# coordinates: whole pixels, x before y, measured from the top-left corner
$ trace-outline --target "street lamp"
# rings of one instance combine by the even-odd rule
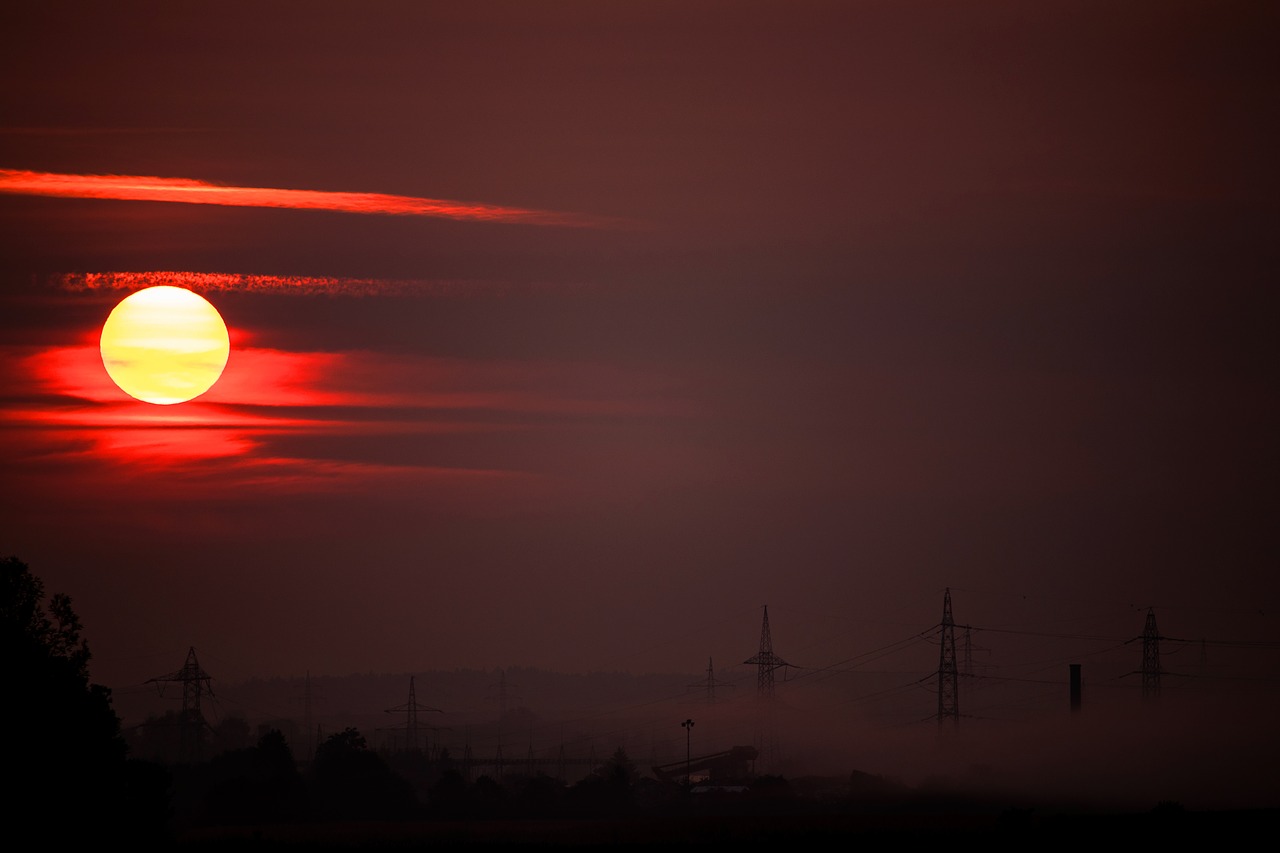
[[[691,783],[691,731],[695,722],[691,719],[687,719],[680,724],[686,729],[686,787],[689,787]]]

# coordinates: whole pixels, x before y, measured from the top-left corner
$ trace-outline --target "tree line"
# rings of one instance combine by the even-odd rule
[[[11,741],[3,771],[11,815],[32,827],[57,827],[66,840],[163,837],[177,828],[205,825],[247,825],[298,821],[435,819],[619,815],[657,806],[684,793],[680,786],[642,778],[622,747],[586,777],[571,785],[543,774],[468,779],[446,753],[433,762],[413,750],[385,756],[370,749],[362,733],[350,727],[323,740],[306,771],[300,769],[282,732],[269,729],[254,745],[224,750],[206,761],[177,764],[132,758],[107,687],[90,681],[88,666],[91,654],[68,595],[46,596],[43,584],[18,557],[0,558],[0,646],[13,693],[0,707]]]

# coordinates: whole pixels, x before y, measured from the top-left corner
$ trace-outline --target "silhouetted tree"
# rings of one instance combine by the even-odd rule
[[[208,764],[202,822],[222,824],[255,824],[287,822],[303,818],[306,814],[307,798],[305,786],[283,734],[277,730],[269,730],[254,747],[224,752]]]
[[[505,816],[508,810],[510,797],[509,793],[502,784],[487,774],[478,777],[472,787],[471,792],[471,812],[474,817],[485,818],[493,818]]]
[[[439,771],[435,763],[431,761],[421,749],[401,749],[385,755],[384,759],[393,772],[405,779],[417,793],[426,794],[438,776]]]
[[[788,780],[780,775],[765,774],[757,777],[751,782],[746,793],[748,800],[754,802],[758,808],[768,803],[770,808],[776,808],[781,805],[790,803],[795,799],[794,793]]]
[[[628,810],[632,802],[632,789],[639,775],[634,765],[623,748],[619,747],[606,763],[575,784],[569,793],[569,802],[579,811],[591,814],[614,814]]]
[[[440,777],[430,789],[428,801],[432,815],[445,818],[459,818],[467,816],[468,806],[468,792],[466,783],[461,773],[457,769],[450,768],[443,771]]]
[[[227,751],[245,749],[251,744],[251,730],[249,724],[242,716],[234,715],[228,715],[214,729],[214,743],[218,751]]]
[[[132,835],[142,840],[156,840],[168,834],[169,825],[174,813],[174,780],[169,770],[160,764],[145,760],[131,758],[127,761],[122,798],[125,802],[125,811],[121,818]]]
[[[325,758],[334,759],[339,759],[352,753],[367,750],[367,742],[363,735],[355,728],[347,727],[342,731],[329,736],[317,749],[317,761]]]
[[[7,830],[12,833],[27,825],[34,834],[56,826],[61,836],[116,835],[161,829],[141,823],[166,813],[167,805],[150,798],[163,797],[168,788],[145,768],[130,766],[119,720],[111,706],[109,689],[88,681],[89,646],[81,637],[82,626],[66,594],[53,595],[46,604],[43,584],[17,557],[0,558],[0,661],[6,682],[6,700],[0,704],[0,724],[9,736],[0,774],[3,784]]]
[[[638,778],[638,773],[634,764],[622,747],[618,747],[605,764],[594,771],[596,776],[615,786],[628,788],[633,785]]]
[[[170,709],[161,715],[150,714],[144,722],[131,728],[126,736],[130,755],[163,764],[175,764],[182,754],[182,728],[184,724],[182,711]]]
[[[312,769],[313,805],[321,818],[362,819],[397,819],[411,816],[416,810],[417,802],[411,786],[404,778],[393,772],[382,758],[367,748],[367,742],[357,729],[348,728],[329,737],[319,748]]]
[[[545,817],[557,814],[561,809],[565,791],[563,783],[544,773],[538,773],[521,779],[515,789],[516,809],[520,815],[528,817]]]

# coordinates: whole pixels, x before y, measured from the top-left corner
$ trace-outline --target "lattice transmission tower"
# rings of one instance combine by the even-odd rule
[[[499,680],[496,686],[497,696],[487,696],[486,700],[496,702],[498,707],[498,723],[506,722],[509,714],[518,712],[522,707],[518,704],[523,697],[512,692],[509,688],[504,669],[498,669]]]
[[[300,755],[296,756],[305,763],[314,760],[317,749],[321,742],[321,728],[315,717],[315,706],[323,702],[322,698],[313,687],[308,669],[305,675],[303,690],[301,700],[303,707],[303,729],[300,742]]]
[[[941,643],[938,676],[938,706],[937,717],[940,725],[949,720],[954,726],[959,720],[959,676],[957,662],[955,635],[955,627],[950,590],[946,588],[944,595],[943,615],[941,625]]]
[[[405,749],[409,751],[426,751],[427,745],[422,743],[423,737],[423,731],[426,727],[419,722],[418,715],[420,711],[427,712],[444,713],[439,709],[419,704],[416,699],[415,678],[411,675],[409,688],[408,701],[404,704],[383,711],[389,714],[401,713],[405,714],[405,722],[403,726],[405,733]]]
[[[781,667],[792,666],[774,653],[771,635],[767,605],[763,609],[763,618],[758,653],[743,663],[757,666],[758,671],[757,688],[757,694],[761,699],[772,700],[775,692],[775,682],[774,671]]]
[[[705,697],[707,705],[714,705],[716,702],[716,687],[732,687],[733,683],[717,679],[715,675],[712,659],[709,656],[705,678],[701,683],[689,685],[690,688],[694,688],[705,689]]]
[[[1145,621],[1142,639],[1143,643],[1142,666],[1142,693],[1145,698],[1155,698],[1159,696],[1161,684],[1161,670],[1159,648],[1159,634],[1153,608],[1149,608]]]
[[[757,748],[767,770],[776,773],[780,748],[779,743],[777,711],[775,699],[775,670],[792,665],[774,653],[768,614],[767,605],[763,609],[763,619],[758,650],[756,654],[743,663],[757,666]]]
[[[304,708],[304,737],[308,739],[312,737],[313,718],[312,715],[312,694],[310,678],[308,669],[304,684],[304,694],[303,698]],[[309,757],[314,756],[316,744],[308,742],[303,744],[304,754]]]
[[[201,708],[201,696],[207,693],[212,698],[211,676],[200,667],[194,647],[190,647],[184,666],[172,673],[150,679],[145,683],[156,683],[162,693],[164,684],[178,682],[183,684],[183,701],[179,724],[179,763],[190,763],[202,760],[205,734],[213,730],[203,716]]]

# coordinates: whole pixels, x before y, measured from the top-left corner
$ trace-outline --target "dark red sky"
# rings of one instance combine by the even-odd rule
[[[231,186],[388,194],[572,214],[570,225],[0,193],[0,478],[0,545],[77,603],[95,654],[95,678],[121,686],[177,668],[190,644],[218,677],[522,665],[568,670],[699,671],[708,655],[732,665],[753,654],[761,603],[769,604],[779,653],[821,666],[925,630],[938,620],[943,586],[955,589],[957,620],[979,626],[1129,638],[1152,605],[1169,636],[1273,640],[1276,635],[1276,399],[1276,6],[1264,3],[851,2],[260,3],[32,4],[7,12],[0,43],[0,169],[187,179]],[[97,333],[114,303],[149,278],[87,273],[220,273],[196,282],[232,327],[233,351],[224,379],[202,400],[163,411],[114,392],[96,360]]]

